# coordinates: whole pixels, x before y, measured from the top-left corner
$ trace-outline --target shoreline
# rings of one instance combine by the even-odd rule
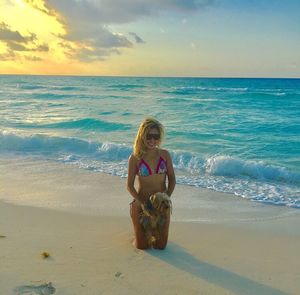
[[[44,208],[48,208],[61,211],[78,213],[86,215],[105,216],[129,216],[129,204],[132,198],[126,189],[126,179],[101,172],[97,172],[86,169],[82,169],[74,165],[50,160],[26,158],[0,158],[0,169],[4,172],[0,180],[0,200],[9,203]],[[232,225],[261,222],[284,219],[300,215],[299,209],[282,206],[278,206],[256,202],[228,193],[219,192],[206,188],[177,184],[172,199],[174,208],[172,217],[173,221],[183,222],[228,224]]]

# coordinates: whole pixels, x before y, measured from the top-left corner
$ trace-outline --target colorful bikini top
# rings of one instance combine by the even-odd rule
[[[141,176],[148,176],[153,174],[151,168],[148,164],[144,159],[141,159],[137,169],[137,174]],[[155,174],[162,174],[167,172],[167,169],[166,162],[160,155],[159,159],[157,167],[156,166]]]

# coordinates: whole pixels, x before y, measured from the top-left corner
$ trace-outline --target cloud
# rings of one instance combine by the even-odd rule
[[[57,36],[60,40],[59,44],[65,53],[69,58],[76,59],[87,62],[106,59],[112,54],[120,54],[124,48],[131,48],[135,45],[130,40],[130,36],[133,37],[135,43],[146,43],[143,39],[134,32],[130,32],[127,36],[121,34],[110,29],[110,25],[116,24],[119,25],[133,22],[146,17],[157,16],[163,13],[192,13],[208,5],[212,4],[215,0],[110,0],[70,0],[66,1],[58,0],[23,0],[30,6],[48,15],[55,17],[57,21],[61,23],[65,29],[66,33]],[[11,30],[5,23],[0,24],[0,40],[6,43],[9,49],[17,52],[26,51],[49,51],[49,46],[38,42],[36,35],[32,34],[25,36],[16,31]]]
[[[49,48],[47,44],[41,44],[38,42],[36,34],[32,33],[30,33],[26,36],[22,35],[19,31],[15,31],[10,28],[8,24],[1,22],[0,25],[0,41],[4,42],[9,50],[13,51],[49,51]],[[10,52],[7,56],[12,56]]]
[[[76,41],[83,42],[88,45],[97,48],[109,48],[128,47],[132,47],[132,43],[124,36],[121,34],[115,33],[110,31],[104,27],[95,25],[90,25],[79,23],[77,23],[69,28],[68,32],[65,36],[61,36],[63,39],[76,42]]]
[[[82,20],[93,23],[96,22],[100,24],[121,24],[135,21],[145,16],[156,15],[164,11],[170,12],[174,11],[186,13],[187,12],[192,12],[214,3],[214,0],[151,0],[153,1],[145,0],[71,0],[67,1],[55,0],[49,0],[45,3],[49,10],[55,9],[57,11],[61,13],[68,19],[78,20]]]
[[[13,50],[7,50],[7,52],[2,54],[0,54],[0,61],[7,61],[14,60],[16,57],[16,55]]]
[[[145,43],[145,41],[135,33],[134,32],[130,32],[129,35],[132,35],[134,38],[136,43]]]
[[[28,35],[23,35],[18,31],[12,30],[8,24],[1,22],[0,25],[0,42],[2,41],[6,46],[6,52],[0,55],[0,60],[3,61],[14,60],[23,58],[27,60],[36,61],[40,61],[42,58],[35,56],[28,56],[26,52],[49,52],[49,46],[44,43],[40,43],[37,39],[36,34],[32,33],[28,33]]]
[[[156,16],[164,12],[174,12],[191,13],[208,5],[212,4],[214,0],[121,0],[71,0],[67,1],[55,0],[49,0],[44,3],[44,7],[40,9],[56,16],[59,21],[64,25],[67,33],[61,37],[64,41],[61,43],[72,42],[79,45],[65,50],[68,55],[86,62],[105,59],[115,53],[120,54],[122,49],[133,47],[133,43],[129,40],[129,37],[110,31],[109,26],[113,24],[123,24],[133,22],[145,17]],[[129,35],[134,37],[135,43],[146,43],[143,39],[134,32],[130,32]],[[33,1],[27,0],[28,3]]]
[[[56,16],[57,15],[54,9],[52,9],[49,7],[47,7],[47,2],[50,2],[46,0],[22,0],[32,7],[42,12],[47,14],[48,15]]]
[[[45,44],[36,45],[36,47],[31,50],[33,51],[47,52],[49,51],[49,47],[48,45],[44,43]]]
[[[0,24],[0,40],[4,41],[5,42],[14,42],[25,43],[33,41],[36,39],[36,35],[35,34],[31,34],[28,36],[22,36],[18,31],[14,31],[10,29],[10,28],[6,23],[2,22]]]
[[[103,60],[104,60],[113,53],[116,54],[120,54],[120,51],[117,49],[107,49],[99,48],[95,49],[83,48],[74,52],[76,53],[72,55],[72,57],[83,62],[89,63],[94,61]]]
[[[93,25],[83,25],[77,23],[70,27],[67,34],[63,36],[59,36],[62,38],[62,42],[60,42],[60,46],[65,50],[65,52],[70,58],[82,61],[83,62],[91,62],[99,60],[104,60],[108,58],[111,54],[120,54],[120,48],[129,48],[133,47],[133,43],[124,36],[124,35],[112,32],[102,26],[98,27]]]
[[[34,61],[34,62],[38,61],[42,61],[43,59],[39,57],[35,56],[24,56],[25,59],[29,61]]]
[[[12,41],[6,41],[6,45],[9,46],[7,47],[13,51],[27,51],[28,49],[23,45],[19,43]]]

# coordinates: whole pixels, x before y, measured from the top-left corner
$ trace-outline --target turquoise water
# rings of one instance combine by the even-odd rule
[[[38,157],[75,165],[80,169],[89,169],[96,173],[99,171],[125,177],[127,172],[127,159],[132,150],[132,145],[139,123],[148,115],[154,116],[163,123],[166,129],[166,136],[163,146],[169,150],[172,156],[179,183],[208,188],[219,191],[232,193],[254,201],[300,208],[300,79],[251,79],[209,78],[151,78],[87,77],[23,76],[0,76],[0,155],[5,157],[8,153],[26,157]]]

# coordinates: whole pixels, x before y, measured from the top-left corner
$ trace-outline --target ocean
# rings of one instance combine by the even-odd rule
[[[153,116],[165,125],[166,134],[162,147],[168,149],[172,157],[178,184],[206,188],[220,192],[231,193],[247,200],[277,206],[300,208],[300,79],[212,78],[153,78],[131,77],[104,77],[0,75],[0,158],[15,157],[20,161],[30,158],[58,162],[97,173],[102,172],[125,178],[127,174],[127,160],[132,151],[132,147],[136,132],[141,121],[148,116]]]

